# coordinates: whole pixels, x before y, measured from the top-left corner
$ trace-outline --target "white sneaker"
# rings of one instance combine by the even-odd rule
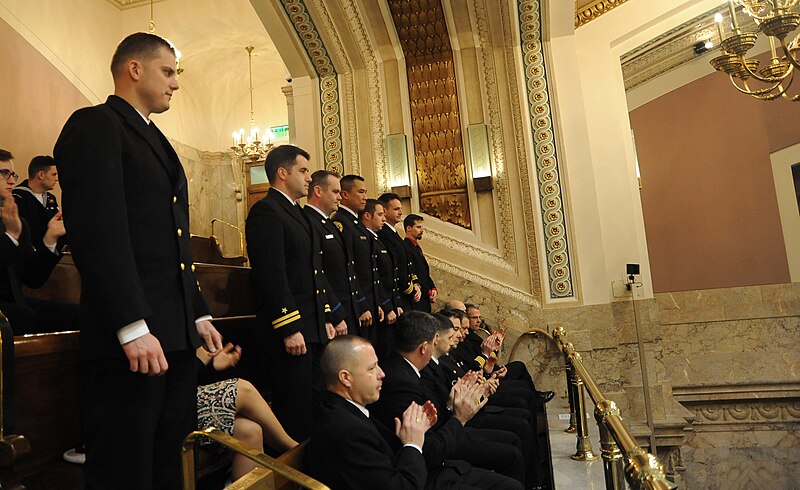
[[[63,459],[69,463],[80,464],[85,464],[86,456],[84,452],[79,452],[76,447],[63,453]]]

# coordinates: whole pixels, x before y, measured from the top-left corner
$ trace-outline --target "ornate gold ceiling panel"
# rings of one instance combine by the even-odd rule
[[[595,0],[581,7],[580,2],[576,4],[575,29],[599,17],[605,13],[627,2],[629,0]]]
[[[405,58],[407,74],[420,204],[420,211],[445,221],[470,229],[471,221],[467,188],[465,158],[463,145],[452,49],[441,0],[387,0]]]

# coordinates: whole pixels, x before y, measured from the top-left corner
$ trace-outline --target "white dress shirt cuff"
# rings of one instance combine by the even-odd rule
[[[15,246],[19,246],[19,241],[14,238],[7,232],[5,233]]]
[[[149,329],[144,319],[140,319],[121,328],[117,332],[117,336],[120,344],[125,344],[149,333]]]
[[[403,446],[405,447],[411,447],[417,450],[422,454],[422,448],[414,444],[408,443]]]
[[[58,255],[57,251],[56,250],[56,246],[57,244],[50,246],[45,243],[45,247],[53,254],[56,255]]]
[[[213,319],[214,318],[210,315],[205,315],[200,317],[195,320],[195,324],[197,324],[203,321],[212,321]]]

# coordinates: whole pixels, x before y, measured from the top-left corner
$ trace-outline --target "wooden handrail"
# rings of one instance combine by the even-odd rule
[[[267,468],[276,474],[307,489],[314,490],[331,490],[326,485],[279,461],[259,451],[249,448],[240,441],[222,431],[210,426],[209,428],[192,432],[184,440],[182,450],[183,472],[183,490],[195,490],[195,442],[201,438],[210,439],[219,443],[231,450],[246,457],[258,464]]]

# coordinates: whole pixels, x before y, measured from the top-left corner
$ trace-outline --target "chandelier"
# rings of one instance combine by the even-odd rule
[[[176,72],[179,77],[182,74],[184,70],[180,65],[182,53],[168,40],[165,39],[170,45],[173,49],[175,54],[176,60]],[[150,14],[149,29],[149,33],[155,35],[156,33],[156,25],[154,21],[154,0],[150,0]]]
[[[720,33],[722,54],[712,59],[710,63],[716,70],[726,73],[737,90],[760,100],[772,100],[782,97],[790,101],[800,101],[800,93],[793,95],[787,93],[792,83],[795,69],[800,69],[797,56],[800,45],[800,34],[789,40],[789,35],[800,26],[800,15],[795,10],[800,0],[733,0],[729,0],[728,5],[732,22],[730,36],[723,38],[722,16],[719,12],[714,16]],[[746,57],[746,53],[755,45],[759,35],[759,31],[768,37],[770,45],[771,56],[769,64],[758,70],[759,60]],[[736,15],[736,4],[741,5],[743,11],[755,21],[758,31],[752,32],[741,32]],[[757,86],[749,85],[754,80]]]
[[[246,50],[248,54],[249,80],[250,112],[250,132],[247,136],[243,128],[232,133],[233,143],[231,148],[237,156],[247,161],[253,162],[265,159],[266,155],[274,146],[271,142],[273,136],[272,132],[269,128],[261,135],[259,133],[259,128],[255,125],[253,103],[252,58],[253,46],[246,46]],[[266,144],[260,139],[260,135],[267,139]]]

